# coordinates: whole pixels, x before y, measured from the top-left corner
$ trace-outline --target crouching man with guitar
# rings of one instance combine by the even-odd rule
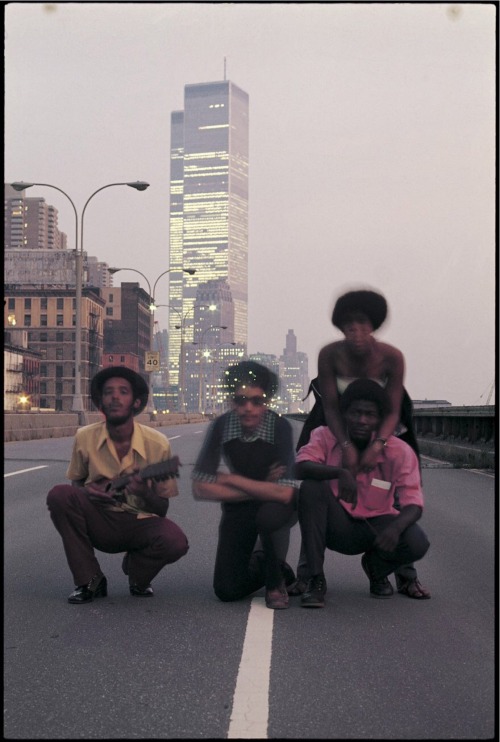
[[[153,597],[151,582],[164,566],[176,561],[188,552],[188,541],[183,531],[166,516],[170,497],[177,496],[178,457],[172,457],[168,439],[158,431],[133,421],[147,404],[148,386],[139,374],[125,367],[109,367],[96,374],[91,383],[91,395],[94,405],[104,414],[105,420],[77,430],[67,476],[72,485],[57,485],[48,494],[47,503],[52,521],[62,538],[66,556],[76,587],[67,600],[74,604],[82,604],[107,595],[107,581],[95,556],[94,549],[109,553],[125,552],[121,568],[128,577],[130,594],[136,597]]]

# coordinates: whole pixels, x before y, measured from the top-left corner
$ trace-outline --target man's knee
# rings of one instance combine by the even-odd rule
[[[67,504],[75,489],[70,485],[61,484],[53,487],[48,493],[46,501],[49,510],[54,510],[64,508]]]
[[[430,543],[424,531],[417,525],[407,532],[407,542],[412,554],[412,561],[416,561],[422,559],[425,555],[430,547]]]
[[[330,493],[330,489],[326,483],[322,481],[310,480],[303,480],[300,487],[299,498],[299,518],[301,512],[305,509],[317,506],[319,501],[329,497]]]
[[[162,521],[163,531],[157,535],[154,544],[155,551],[158,557],[162,556],[168,563],[175,562],[186,554],[189,548],[189,544],[186,536],[182,530],[173,522],[166,519]]]

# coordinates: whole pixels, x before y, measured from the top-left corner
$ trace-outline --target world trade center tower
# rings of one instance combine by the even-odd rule
[[[247,94],[229,80],[218,82],[185,85],[184,93],[184,109],[171,114],[169,306],[169,397],[179,397],[181,406],[186,382],[186,346],[193,342],[197,322],[207,326],[208,320],[203,321],[203,312],[210,311],[196,302],[197,288],[208,281],[221,280],[229,285],[234,307],[234,337],[230,340],[246,347],[248,307],[248,176],[249,142],[249,100]],[[185,269],[196,271],[191,276]]]

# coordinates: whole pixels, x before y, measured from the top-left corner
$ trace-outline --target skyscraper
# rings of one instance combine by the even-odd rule
[[[248,94],[229,81],[185,85],[184,92],[184,110],[172,112],[171,119],[170,244],[170,269],[169,370],[173,397],[183,383],[181,354],[194,338],[195,310],[197,287],[211,280],[226,280],[229,286],[234,306],[234,341],[246,346],[248,307],[248,199],[249,107]],[[192,276],[182,272],[187,268],[196,270]]]

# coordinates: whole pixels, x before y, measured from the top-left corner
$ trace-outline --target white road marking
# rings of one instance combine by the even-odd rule
[[[174,436],[168,436],[168,441],[173,440],[181,437],[181,435],[178,435]]]
[[[466,471],[468,471],[472,473],[478,474],[492,478],[496,477],[495,476],[494,473],[490,473],[486,471],[474,469],[466,469]]]
[[[233,701],[233,705],[227,739],[266,739],[268,734],[269,688],[274,610],[266,608],[264,598],[254,598],[251,603],[242,654]]]
[[[25,469],[5,474],[4,473],[4,478],[36,470],[44,468],[47,468],[48,465],[40,465],[42,466],[38,466]]]

